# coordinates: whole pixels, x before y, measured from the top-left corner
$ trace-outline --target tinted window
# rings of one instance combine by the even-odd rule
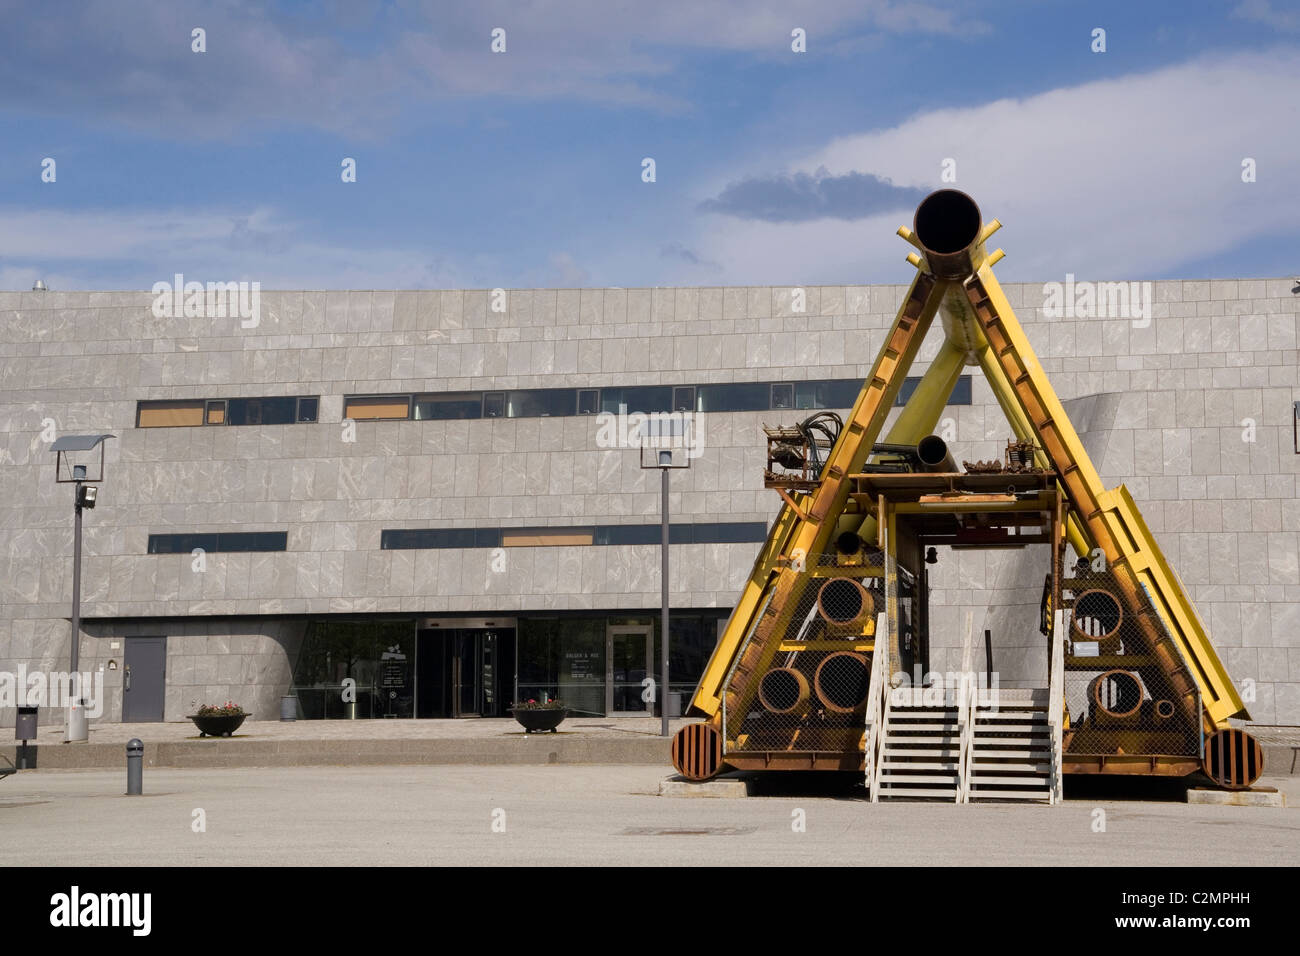
[[[627,412],[653,413],[671,411],[672,393],[672,386],[646,386],[642,387],[606,388],[601,390],[601,411],[618,414],[621,405],[626,405]]]
[[[576,391],[567,389],[540,389],[542,390],[513,391],[508,394],[507,409],[507,417],[515,418],[524,417],[542,417],[574,415],[576,406]]]
[[[697,412],[735,412],[768,410],[771,406],[771,388],[769,383],[736,383],[720,385],[703,385],[696,388],[697,400]]]
[[[268,425],[293,423],[296,419],[297,398],[252,398],[228,400],[226,418],[228,425]]]
[[[300,398],[298,401],[298,414],[297,418],[298,422],[308,423],[317,421],[318,409],[318,399],[313,397],[311,398]]]
[[[419,420],[438,420],[482,418],[482,393],[478,392],[421,395],[416,397],[414,405],[414,419]]]
[[[150,535],[148,541],[148,553],[155,554],[191,553],[194,549],[199,548],[207,552],[252,552],[285,551],[287,546],[287,532],[222,532],[216,533],[166,534]]]
[[[856,380],[831,380],[825,381],[798,383],[795,386],[795,407],[799,409],[847,409],[853,406],[864,384]]]

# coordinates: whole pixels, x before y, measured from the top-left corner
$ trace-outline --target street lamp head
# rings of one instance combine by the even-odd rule
[[[34,292],[43,292],[48,291],[46,284],[41,279],[37,279],[34,283],[32,290]]]
[[[77,507],[87,509],[94,509],[97,498],[97,487],[93,485],[84,485],[78,488],[77,501]]]
[[[58,438],[52,443],[51,448],[56,454],[56,482],[63,483],[99,482],[103,480],[106,440],[116,437],[110,434],[96,434],[94,435],[65,435]],[[91,452],[99,448],[99,467],[97,476],[91,477],[85,464],[75,464],[68,459],[68,453],[80,453]],[[65,469],[68,477],[64,477]]]
[[[671,467],[673,463],[673,452],[670,450],[660,450],[658,453],[658,459],[660,467]]]

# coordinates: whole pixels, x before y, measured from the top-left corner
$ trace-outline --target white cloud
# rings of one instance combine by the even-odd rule
[[[957,161],[957,186],[978,200],[987,218],[999,218],[1008,226],[995,238],[1009,253],[999,272],[1012,279],[1043,280],[1067,273],[1100,278],[1150,276],[1224,252],[1260,236],[1296,234],[1294,183],[1300,182],[1300,128],[1296,128],[1294,98],[1300,87],[1300,56],[1290,49],[1202,59],[1159,70],[965,108],[926,111],[892,128],[835,139],[791,165],[795,170],[870,173],[900,184],[939,189],[940,163],[949,156]],[[907,274],[897,263],[910,249],[894,236],[899,216],[882,216],[853,223],[754,224],[710,216],[700,219],[701,234],[687,241],[703,256],[722,264],[728,283],[901,281]],[[1257,160],[1258,182],[1242,183],[1240,165],[1246,156]]]

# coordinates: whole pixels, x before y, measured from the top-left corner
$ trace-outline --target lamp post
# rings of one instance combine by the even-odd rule
[[[669,474],[671,470],[689,468],[690,462],[688,435],[690,427],[690,413],[675,414],[662,418],[652,417],[642,431],[641,466],[642,470],[657,469],[661,471],[661,652],[658,700],[661,714],[661,735],[666,738],[670,735],[669,695],[670,607],[669,587],[670,555],[670,535]],[[648,449],[655,452],[653,464],[647,464],[645,453]]]
[[[64,436],[55,440],[50,449],[56,453],[56,483],[74,483],[74,538],[70,657],[70,685],[79,688],[76,702],[69,705],[65,742],[82,742],[88,740],[88,727],[79,675],[80,613],[80,598],[83,509],[94,509],[97,499],[97,484],[103,481],[105,440],[116,436],[106,434]],[[75,464],[68,461],[67,452],[91,452],[97,447],[100,452],[99,469],[96,477],[89,477],[87,464]],[[68,477],[62,476],[66,468]]]

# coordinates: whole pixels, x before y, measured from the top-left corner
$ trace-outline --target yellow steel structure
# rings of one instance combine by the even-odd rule
[[[898,234],[918,249],[906,258],[918,269],[874,364],[813,488],[788,494],[692,700],[692,710],[718,729],[722,707],[748,709],[761,676],[784,646],[781,637],[809,583],[804,561],[830,549],[836,536],[850,530],[873,542],[878,536],[876,516],[849,500],[850,476],[862,471],[936,314],[941,316],[944,342],[884,440],[893,443],[914,443],[933,432],[957,380],[967,366],[980,367],[1017,439],[1035,441],[1037,465],[1059,475],[1059,491],[1066,505],[1065,534],[1078,556],[1102,554],[1132,599],[1142,590],[1160,616],[1169,637],[1152,633],[1152,642],[1171,639],[1190,674],[1177,680],[1185,710],[1208,732],[1228,727],[1229,717],[1249,717],[1192,604],[1123,486],[1107,491],[1061,406],[992,270],[1003,251],[985,252],[985,243],[1001,223],[981,224],[975,202],[957,190],[942,190],[929,196],[917,210],[916,231],[902,226]]]

